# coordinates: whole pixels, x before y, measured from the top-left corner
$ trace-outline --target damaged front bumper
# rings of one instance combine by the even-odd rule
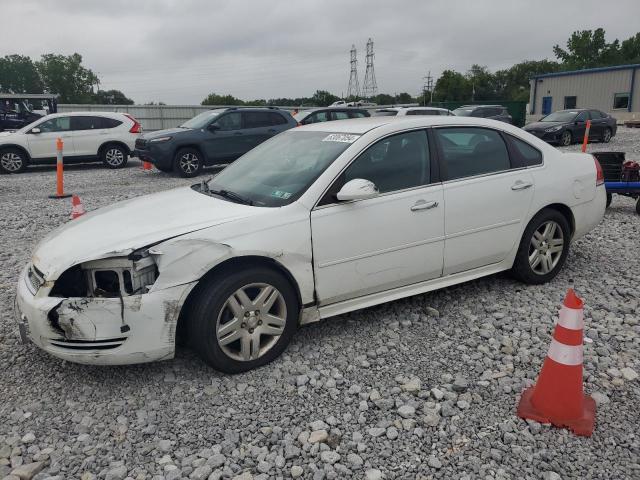
[[[15,306],[15,314],[22,340],[29,340],[47,352],[62,359],[82,364],[111,365],[141,363],[172,358],[175,351],[175,337],[180,308],[195,282],[130,296],[110,297],[61,298],[48,296],[52,286],[46,283],[32,293],[33,285],[29,277],[29,265],[23,271],[18,282]]]

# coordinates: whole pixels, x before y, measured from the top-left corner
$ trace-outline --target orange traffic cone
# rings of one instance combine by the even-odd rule
[[[142,164],[142,169],[145,170],[150,170],[152,169],[152,165],[151,162],[145,161],[143,161]]]
[[[583,393],[582,363],[583,359],[583,301],[575,295],[573,289],[568,289],[554,332],[553,338],[536,385],[523,392],[517,411],[519,417],[545,423],[550,423],[558,427],[567,427],[577,435],[591,436],[594,427],[596,406],[594,400]]]
[[[85,214],[86,213],[83,205],[80,199],[76,194],[72,195],[72,206],[71,219],[75,219]]]

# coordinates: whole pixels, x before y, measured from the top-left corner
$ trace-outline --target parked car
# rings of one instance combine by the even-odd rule
[[[255,108],[245,108],[232,107],[210,110],[200,114],[176,128],[151,132],[136,141],[135,153],[139,158],[150,162],[160,170],[166,172],[173,171],[184,177],[193,177],[199,174],[204,166],[226,164],[234,160],[274,135],[296,126],[296,122],[288,112],[273,107]]]
[[[347,106],[352,107],[374,107],[378,105],[374,102],[370,102],[365,100],[357,100],[355,101],[349,102],[348,101]]]
[[[14,94],[0,93],[0,132],[5,131],[14,131],[20,129],[49,114],[57,113],[57,95],[43,94]]]
[[[566,146],[583,140],[585,133],[587,120],[591,120],[589,139],[599,140],[607,144],[617,132],[616,119],[600,110],[590,109],[568,109],[554,112],[542,118],[523,127],[528,132],[550,143],[554,143]]]
[[[320,122],[349,119],[350,118],[360,118],[369,117],[370,113],[366,110],[352,107],[327,107],[325,108],[318,108],[301,111],[294,115],[294,119],[301,125],[305,125]]]
[[[100,112],[79,112],[75,113],[63,113],[48,115],[15,132],[0,132],[0,173],[20,173],[30,164],[50,164],[56,162],[56,139],[61,138],[64,143],[64,163],[71,163],[100,161],[109,168],[121,168],[126,165],[136,140],[142,132],[141,124],[133,117],[124,113]]]
[[[331,105],[332,107],[345,106],[347,105],[346,101],[342,100],[338,100],[340,101],[333,102]]]
[[[602,169],[591,154],[562,152],[516,127],[483,119],[442,116],[419,116],[399,122],[383,117],[317,123],[286,131],[248,152],[209,181],[135,198],[93,211],[56,229],[41,241],[18,280],[16,311],[21,335],[53,355],[70,361],[93,364],[127,364],[173,357],[176,332],[180,332],[207,363],[220,370],[233,373],[248,370],[271,361],[283,352],[299,325],[508,270],[525,283],[540,284],[553,279],[566,261],[570,243],[595,227],[604,216],[606,197]]]
[[[450,110],[442,108],[432,107],[391,107],[387,108],[381,109],[375,111],[373,116],[396,116],[419,115],[433,115],[450,116],[455,115]]]
[[[501,121],[507,123],[512,124],[513,120],[506,107],[498,105],[465,105],[453,110],[454,115],[459,116],[468,116],[473,117],[486,118]]]

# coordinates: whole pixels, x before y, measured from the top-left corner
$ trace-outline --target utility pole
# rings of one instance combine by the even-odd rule
[[[433,78],[430,74],[430,70],[427,75],[428,76],[423,77],[424,82],[423,85],[423,105],[426,106],[426,92],[428,91],[430,95],[430,104],[432,104],[433,100]]]
[[[347,94],[347,98],[351,98],[353,97],[358,98],[360,93],[357,71],[357,54],[356,49],[354,44],[350,51],[350,75],[348,89]]]
[[[375,76],[374,65],[373,58],[374,60],[373,42],[370,37],[366,45],[366,65],[365,78],[363,86],[363,97],[367,99],[371,99],[377,95],[377,85]]]

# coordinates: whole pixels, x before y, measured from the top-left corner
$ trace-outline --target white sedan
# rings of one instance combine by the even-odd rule
[[[128,200],[90,213],[55,230],[42,240],[19,279],[16,311],[21,335],[55,356],[74,362],[97,364],[124,364],[172,358],[177,334],[182,334],[208,364],[224,372],[240,372],[265,364],[282,353],[299,325],[510,269],[523,282],[538,284],[554,279],[566,259],[570,242],[591,230],[603,217],[606,199],[602,170],[591,154],[562,153],[514,126],[486,119],[420,115],[400,121],[382,117],[320,123],[289,130],[255,148],[207,182]]]

